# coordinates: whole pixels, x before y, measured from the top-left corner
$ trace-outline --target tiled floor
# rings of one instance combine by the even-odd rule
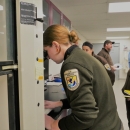
[[[116,81],[113,87],[116,99],[117,107],[118,112],[121,119],[123,123],[124,129],[125,130],[129,130],[127,123],[126,111],[125,102],[125,98],[124,98],[122,93],[121,90],[125,82],[125,80],[116,80]]]

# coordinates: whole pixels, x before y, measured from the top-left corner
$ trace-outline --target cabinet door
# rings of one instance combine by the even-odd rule
[[[0,117],[3,117],[1,118],[0,119],[0,129],[3,130],[15,130],[20,129],[19,122],[19,114],[18,109],[19,111],[18,102],[17,104],[18,100],[18,97],[17,82],[16,78],[17,74],[15,73],[18,73],[12,70],[0,70],[0,102],[1,106],[0,111]],[[8,61],[5,61],[7,62],[0,62],[0,69],[2,69],[2,66],[7,65],[7,64],[12,62]]]
[[[63,25],[66,26],[70,31],[71,29],[71,22],[64,14],[63,17]]]
[[[16,27],[15,14],[15,4],[14,0],[0,0],[0,61],[11,60],[15,60],[17,57],[16,52],[15,54],[16,48],[16,29],[15,25]]]
[[[0,130],[16,130],[20,129],[19,120],[19,105],[18,86],[18,78],[17,61],[17,56],[16,31],[16,27],[15,4],[15,0],[0,0],[0,105],[1,103],[0,110]],[[11,69],[15,67],[15,71],[14,69]]]
[[[51,2],[52,12],[52,21],[51,19],[52,23],[50,24],[61,24],[61,13],[59,9],[53,4]]]
[[[43,0],[43,8],[44,20],[43,27],[43,31],[46,30],[50,23],[49,22],[49,10],[50,6],[49,5],[49,1],[45,0]]]

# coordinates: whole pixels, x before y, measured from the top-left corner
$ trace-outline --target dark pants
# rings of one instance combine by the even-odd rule
[[[130,129],[130,100],[129,102],[126,98],[126,109],[127,113],[128,125]]]

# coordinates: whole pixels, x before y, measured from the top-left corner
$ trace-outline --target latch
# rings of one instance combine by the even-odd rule
[[[43,18],[37,18],[37,7],[35,7],[36,13],[36,19],[34,19],[34,21],[38,21],[42,23],[44,22]]]
[[[36,20],[34,21],[44,22],[43,18],[37,18],[33,20]]]
[[[15,70],[18,69],[18,65],[9,65],[5,66],[2,66],[2,70],[11,70],[9,69],[13,70],[11,69]]]

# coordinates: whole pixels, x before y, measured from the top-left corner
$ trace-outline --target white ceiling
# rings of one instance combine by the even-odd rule
[[[126,36],[130,36],[130,32],[106,32],[107,28],[130,27],[130,12],[128,13],[108,13],[108,3],[123,2],[130,2],[130,0],[51,0],[54,5],[66,15],[71,22],[73,27],[88,40],[92,40],[90,39],[97,40],[103,40],[107,38],[105,37],[113,37]]]

